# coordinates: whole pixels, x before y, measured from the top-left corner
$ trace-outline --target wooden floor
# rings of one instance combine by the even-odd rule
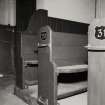
[[[15,84],[14,80],[10,79],[0,79],[0,105],[27,105],[27,104],[23,102],[23,101],[13,94],[14,92],[14,88]],[[64,99],[58,100],[58,103],[60,103],[60,105],[87,105],[87,92],[84,93],[70,97]],[[60,94],[61,92],[65,92],[65,91],[64,87],[66,86],[69,90],[70,91],[75,88],[77,88],[79,86],[81,88],[83,86],[87,86],[85,82],[83,82],[82,85],[74,86],[75,85],[70,84],[72,85],[67,84],[69,85],[59,84],[59,87],[61,90],[60,89],[58,93]],[[37,93],[38,89],[36,84],[35,86],[30,86],[29,88],[29,92],[31,95],[32,96],[37,98]],[[71,90],[70,89],[71,87]]]
[[[58,86],[58,99],[67,98],[65,97],[72,96],[78,94],[82,92],[85,92],[87,89],[87,81],[83,81],[81,82],[67,83],[59,83]]]
[[[75,95],[76,96],[68,97],[69,98],[61,99],[61,100],[58,100],[58,103],[60,103],[60,105],[87,105],[87,92],[78,95]],[[37,89],[37,86],[30,86],[30,90],[34,92],[36,91],[39,90]],[[32,94],[32,96],[37,98],[37,93],[36,94]],[[63,90],[62,92],[65,92],[65,91],[61,85],[63,84],[60,84],[61,87],[62,87]],[[86,86],[86,83],[84,82],[82,84],[85,86]],[[59,90],[59,93],[61,90]],[[77,88],[77,86],[75,88]],[[80,88],[82,87],[80,86]],[[69,87],[70,85],[68,87]],[[71,85],[72,86],[72,85]],[[61,89],[61,88],[60,88]],[[60,94],[60,93],[59,94]]]
[[[64,99],[58,100],[58,103],[60,103],[60,105],[87,105],[87,92],[84,93],[70,97]],[[31,91],[33,91],[34,92],[38,90],[37,87],[38,86],[32,86],[30,87]],[[32,94],[33,97],[37,97],[37,94]],[[86,84],[84,83],[83,83],[84,85]],[[59,91],[61,91],[60,89]],[[81,86],[80,85],[80,87],[81,87]]]
[[[28,105],[26,103],[13,94],[14,92],[14,85],[15,83],[13,79],[9,78],[3,78],[1,79],[0,77],[0,105]]]
[[[70,97],[60,100],[57,102],[61,105],[87,105],[87,92],[84,93]]]
[[[6,92],[8,91],[0,90],[0,105],[28,105],[20,99],[14,95],[10,93]]]

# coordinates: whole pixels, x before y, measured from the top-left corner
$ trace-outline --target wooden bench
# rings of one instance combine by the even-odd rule
[[[59,75],[59,74],[64,73],[64,74],[78,73],[87,71],[88,66],[87,63],[87,51],[84,47],[86,44],[87,46],[87,35],[76,34],[59,32],[55,32],[48,26],[44,26],[46,27],[42,27],[39,32],[38,53],[38,91],[38,99],[39,105],[57,105],[57,100],[60,99],[75,95],[86,91],[87,89],[87,84],[86,82],[82,82],[66,84],[67,83],[63,84],[57,83],[57,79]]]
[[[38,65],[37,54],[37,35],[27,33],[23,33],[17,32],[15,40],[15,59],[16,75],[16,87],[20,88],[21,89],[25,89],[25,87],[29,86],[27,85],[31,85],[35,84],[36,80],[37,82],[37,69]]]

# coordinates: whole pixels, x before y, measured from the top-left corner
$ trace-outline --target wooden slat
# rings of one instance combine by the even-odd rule
[[[75,73],[87,71],[88,67],[89,66],[84,64],[82,65],[75,65],[67,66],[57,67],[57,72],[60,73]]]
[[[24,61],[24,63],[29,64],[38,64],[38,60],[27,60],[29,61]]]
[[[34,80],[33,81],[25,80],[25,84],[28,86],[34,85],[38,84],[38,81]]]

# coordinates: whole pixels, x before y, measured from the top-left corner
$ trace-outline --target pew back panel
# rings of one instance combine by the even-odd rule
[[[87,36],[85,35],[78,34],[66,33],[56,32],[52,32],[52,58],[55,62],[57,65],[58,66],[65,66],[72,65],[85,64],[87,61],[87,51],[84,47],[87,43]]]

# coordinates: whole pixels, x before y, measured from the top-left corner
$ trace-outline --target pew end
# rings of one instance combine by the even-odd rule
[[[87,36],[85,35],[80,35],[69,33],[55,32],[48,26],[44,26],[46,27],[42,27],[39,32],[38,51],[38,62],[39,60],[38,69],[38,99],[39,105],[45,104],[50,105],[57,105],[57,100],[68,97],[88,91],[87,90],[87,82],[84,83],[82,82],[75,84],[67,84],[59,85],[57,82],[58,74],[65,73],[63,74],[73,73],[77,73],[84,72],[88,70],[87,59],[87,51],[84,47],[86,44],[87,46]],[[60,88],[67,91],[61,91]],[[70,90],[71,86],[72,88],[73,86],[74,90],[72,89]],[[69,90],[69,91],[67,90],[68,88]],[[66,89],[63,89],[64,88]]]

